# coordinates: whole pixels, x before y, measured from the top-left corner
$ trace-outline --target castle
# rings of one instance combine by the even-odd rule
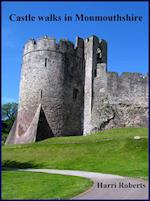
[[[55,136],[71,136],[84,135],[105,129],[110,129],[116,127],[146,127],[148,120],[148,77],[138,73],[123,73],[119,75],[113,72],[107,72],[107,44],[105,40],[102,40],[95,36],[92,36],[84,40],[81,38],[77,37],[75,47],[72,42],[65,40],[61,40],[57,44],[55,39],[46,36],[35,40],[29,40],[24,47],[20,88],[19,105],[17,117],[6,141],[6,144],[13,144],[28,143],[41,140]]]

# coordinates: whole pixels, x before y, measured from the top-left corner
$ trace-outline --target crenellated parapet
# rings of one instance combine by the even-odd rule
[[[68,53],[76,55],[80,57],[79,51],[80,52],[82,48],[82,52],[84,47],[83,44],[83,39],[82,39],[78,37],[76,39],[76,44],[74,47],[74,43],[65,39],[60,39],[58,43],[57,43],[55,38],[52,38],[46,36],[39,38],[36,41],[35,39],[31,39],[25,44],[24,49],[23,55],[25,55],[32,52],[37,51],[54,51],[62,53]]]
[[[147,81],[148,77],[149,77],[148,74],[145,74],[133,72],[124,72],[119,75],[117,72],[107,72],[107,76],[113,81],[113,79],[119,79],[121,81],[127,81],[131,80],[133,83],[133,81],[137,83],[140,82]]]
[[[109,96],[111,101],[117,103],[121,102],[143,104],[143,105],[147,104],[148,98],[148,75],[144,75],[140,73],[137,73],[125,72],[120,75],[117,73],[111,72],[107,72],[107,92]]]

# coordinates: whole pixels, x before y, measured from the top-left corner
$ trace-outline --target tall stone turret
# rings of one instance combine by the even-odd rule
[[[20,86],[19,106],[17,118],[7,139],[6,144],[13,143],[26,143],[47,138],[47,137],[69,135],[78,135],[82,133],[83,97],[83,47],[83,39],[77,38],[75,48],[73,43],[61,39],[57,45],[56,40],[48,37],[44,37],[36,40],[29,40],[25,45],[23,55],[22,70]]]
[[[84,45],[85,51],[84,49],[85,67],[85,76],[84,95],[84,126],[83,131],[84,135],[86,135],[90,133],[92,129],[92,123],[91,125],[92,115],[93,104],[94,94],[94,82],[95,78],[99,76],[99,74],[104,73],[106,73],[107,57],[107,45],[106,41],[102,40],[95,36],[92,36],[84,40]],[[102,77],[105,79],[106,76]]]

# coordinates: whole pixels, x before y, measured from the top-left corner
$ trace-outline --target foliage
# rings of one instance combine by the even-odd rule
[[[148,128],[121,128],[119,129],[113,129],[88,136],[64,137],[51,138],[40,142],[22,145],[6,145],[2,147],[2,158],[3,162],[13,160],[22,163],[31,161],[35,165],[42,164],[42,168],[70,169],[92,171],[96,172],[109,173],[113,174],[126,176],[146,178],[148,174]],[[135,140],[133,136],[141,136],[141,139]]]
[[[4,120],[8,119],[11,120],[15,118],[17,113],[18,104],[16,103],[12,103],[14,102],[10,103],[7,103],[2,105],[2,119]]]
[[[14,122],[15,118],[10,119],[12,120],[9,119],[5,120],[2,121],[2,132],[6,133],[10,133],[9,132]]]
[[[9,133],[12,126],[15,120],[17,112],[18,104],[16,103],[5,103],[7,104],[3,104],[2,107],[2,144],[4,144],[7,138],[8,134]]]
[[[4,144],[7,138],[11,128],[14,122],[15,118],[10,119],[12,120],[8,119],[6,120],[2,120],[2,144]]]
[[[6,133],[2,132],[2,144],[3,146],[8,136],[8,133]]]
[[[14,171],[3,171],[2,174],[2,179],[3,183],[2,188],[2,199],[37,199],[37,200],[42,199],[65,199],[73,197],[78,194],[86,190],[90,187],[92,186],[92,181],[84,178],[71,176],[55,175],[56,174],[53,175],[45,173],[20,172]]]

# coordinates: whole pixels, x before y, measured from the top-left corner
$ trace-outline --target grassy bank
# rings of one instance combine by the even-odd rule
[[[41,142],[23,145],[11,145],[3,146],[2,151],[3,168],[10,168],[14,167],[25,168],[46,168],[67,169],[82,170],[91,171],[121,175],[129,176],[134,177],[147,178],[148,172],[148,130],[145,128],[121,128],[119,129],[113,129],[92,135],[88,136],[68,137],[53,138],[42,141]],[[141,136],[141,139],[134,139],[134,136]]]
[[[92,186],[92,181],[83,178],[70,176],[54,175],[49,174],[45,173],[40,173],[9,171],[3,171],[2,176],[2,199],[60,199],[58,198],[65,199],[70,198],[86,190],[91,186]]]

